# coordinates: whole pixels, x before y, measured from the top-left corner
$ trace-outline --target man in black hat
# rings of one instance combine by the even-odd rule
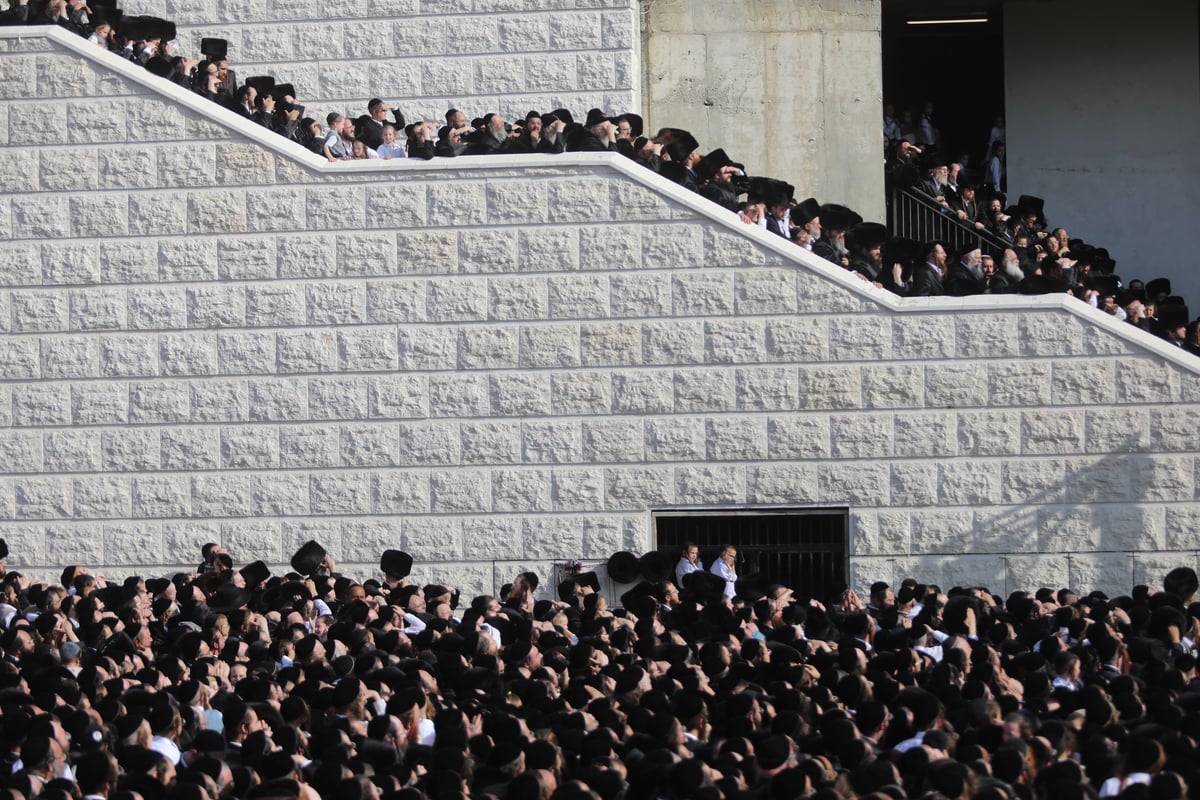
[[[848,268],[869,281],[882,287],[881,279],[883,271],[882,248],[887,238],[887,229],[882,224],[864,222],[856,225],[847,233],[847,241],[853,254]]]
[[[951,210],[947,198],[947,187],[949,183],[949,167],[943,159],[934,156],[928,168],[927,177],[918,184],[916,188],[932,199],[945,210]]]
[[[977,245],[966,245],[957,262],[946,271],[943,282],[945,293],[952,296],[967,296],[979,294],[983,294],[987,288],[981,267],[982,261],[982,251]]]
[[[982,230],[986,228],[984,212],[977,198],[976,188],[970,184],[963,184],[954,198],[951,202],[951,207],[958,219],[966,224],[971,226],[978,230]]]
[[[573,152],[616,152],[616,126],[611,119],[597,108],[589,110],[586,120],[581,127],[568,137],[566,150]]]
[[[925,247],[924,263],[917,267],[914,272],[908,296],[941,296],[946,294],[943,283],[946,266],[947,256],[945,249],[941,242],[929,242]]]

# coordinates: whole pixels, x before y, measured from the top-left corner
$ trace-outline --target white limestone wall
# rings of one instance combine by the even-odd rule
[[[850,507],[854,584],[912,574],[947,585],[1125,587],[1196,559],[1200,383],[1196,360],[1065,297],[896,300],[609,154],[332,165],[57,31],[0,37],[0,536],[11,545],[10,567],[53,576],[67,563],[86,562],[111,575],[194,565],[200,544],[219,540],[243,561],[261,557],[277,568],[307,538],[317,538],[351,574],[370,574],[380,549],[399,546],[417,557],[417,576],[490,591],[526,565],[548,574],[555,563],[650,547],[650,511],[661,508]]]
[[[496,110],[510,118],[523,118],[527,111],[567,107],[580,114],[595,106],[615,113],[639,109],[637,0],[282,0],[278,2],[250,2],[246,0],[123,0],[128,13],[154,14],[177,22],[181,50],[198,58],[201,37],[217,37],[229,40],[231,64],[242,78],[263,73],[294,84],[309,113],[323,123],[327,112],[362,114],[369,99],[378,96],[400,107],[409,121],[422,117],[441,120],[448,107],[458,107],[474,118]]]

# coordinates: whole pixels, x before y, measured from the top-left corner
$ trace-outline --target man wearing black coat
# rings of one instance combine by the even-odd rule
[[[947,294],[943,285],[943,277],[946,265],[947,255],[941,242],[929,242],[925,248],[925,258],[924,263],[917,267],[913,276],[909,296],[941,296]]]

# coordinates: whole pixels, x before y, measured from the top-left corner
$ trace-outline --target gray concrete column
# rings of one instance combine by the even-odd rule
[[[738,4],[714,0],[643,0],[643,73],[648,129],[669,126],[691,129],[706,151],[723,146],[735,160],[743,161],[751,173],[782,178],[796,185],[798,197],[815,196],[821,201],[850,204],[867,219],[884,219],[881,121],[880,0],[750,0]]]

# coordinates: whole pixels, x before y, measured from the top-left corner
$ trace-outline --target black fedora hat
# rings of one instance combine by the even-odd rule
[[[270,577],[271,573],[264,561],[260,560],[256,560],[242,568],[239,572],[243,577],[247,588],[252,589],[264,582]]]
[[[641,556],[639,560],[639,570],[643,578],[653,583],[671,578],[673,574],[671,564],[668,558],[661,550],[651,550]]]
[[[250,602],[252,594],[249,590],[235,586],[229,582],[219,587],[209,599],[207,605],[212,612],[225,613],[238,609]]]
[[[306,576],[315,573],[327,554],[326,550],[314,540],[310,540],[300,547],[292,557],[290,563],[293,569],[298,573]]]
[[[380,570],[385,573],[388,577],[399,580],[408,577],[411,572],[413,561],[412,556],[402,550],[388,549],[383,552],[380,561]]]
[[[611,555],[607,563],[608,576],[618,583],[631,583],[637,579],[639,572],[639,558],[629,551],[620,551]]]

